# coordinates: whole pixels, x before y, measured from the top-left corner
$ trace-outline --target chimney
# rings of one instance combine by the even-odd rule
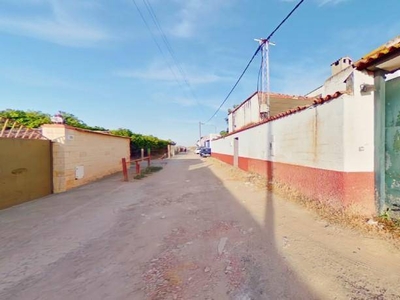
[[[352,65],[352,59],[349,57],[343,57],[336,61],[331,64],[332,77],[333,76],[337,74],[348,67]]]

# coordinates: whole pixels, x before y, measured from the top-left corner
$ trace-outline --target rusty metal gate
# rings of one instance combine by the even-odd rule
[[[26,128],[8,120],[0,119],[0,209],[2,209],[28,201],[51,194],[52,192],[52,158],[51,141],[44,139],[38,131]]]

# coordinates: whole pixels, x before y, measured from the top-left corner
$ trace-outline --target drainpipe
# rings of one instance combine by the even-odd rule
[[[374,100],[374,141],[375,145],[374,150],[374,165],[375,187],[375,197],[376,207],[379,214],[383,213],[386,208],[385,181],[385,71],[377,71],[374,75],[374,83],[375,87]]]

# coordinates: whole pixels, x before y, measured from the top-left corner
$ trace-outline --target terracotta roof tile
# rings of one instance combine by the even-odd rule
[[[397,39],[391,41],[369,53],[353,64],[359,70],[363,70],[367,68],[373,64],[379,61],[396,52],[400,52],[400,37],[395,38]]]

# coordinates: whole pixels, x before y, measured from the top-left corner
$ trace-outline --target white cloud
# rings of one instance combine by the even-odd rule
[[[179,7],[178,11],[176,15],[177,21],[174,25],[172,25],[168,31],[172,35],[183,38],[187,38],[192,37],[196,34],[200,27],[204,27],[212,25],[216,21],[218,20],[218,16],[222,9],[226,8],[231,5],[235,1],[223,0],[173,0]]]
[[[31,37],[62,45],[80,47],[87,47],[106,40],[110,40],[111,36],[105,29],[98,25],[86,21],[92,13],[96,7],[95,3],[89,5],[91,1],[77,2],[74,1],[68,2],[57,0],[25,0],[25,2],[37,14],[23,17],[0,14],[0,31]]]
[[[319,0],[317,1],[319,6],[322,6],[328,4],[336,5],[337,4],[349,1],[350,0]]]
[[[349,1],[351,0],[314,0],[314,2],[316,2],[318,6],[323,6],[329,4],[333,5],[337,5],[337,4]],[[291,2],[289,3],[299,2],[299,0],[280,0],[283,2]]]
[[[65,80],[58,77],[43,73],[43,72],[29,68],[0,68],[0,77],[4,77],[4,80],[15,82],[19,84],[24,86],[47,87],[65,88],[70,89],[75,89],[76,87],[75,85]]]
[[[181,98],[175,98],[167,99],[166,101],[173,104],[177,104],[181,106],[186,107],[196,106],[197,104],[197,103],[193,98],[189,98],[183,97]]]
[[[132,78],[144,80],[171,82],[177,81],[183,84],[184,81],[178,70],[174,67],[169,68],[169,67],[162,64],[153,63],[145,69],[137,70],[122,70],[114,72],[114,75],[121,77],[128,78]],[[191,67],[182,68],[187,71],[186,73],[186,77],[189,83],[194,85],[201,84],[215,83],[216,82],[226,80],[230,80],[230,78],[221,76],[214,74],[210,73],[206,73],[195,68]]]

